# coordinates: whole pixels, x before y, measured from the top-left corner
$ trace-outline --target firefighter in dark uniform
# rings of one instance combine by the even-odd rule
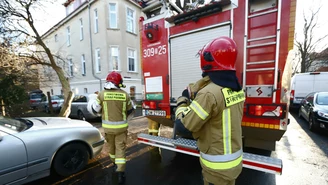
[[[208,43],[200,52],[202,73],[203,78],[198,81],[193,85],[183,91],[181,96],[178,98],[175,125],[178,133],[191,133],[193,138],[197,140],[197,145],[200,152],[200,163],[202,167],[203,180],[205,185],[234,185],[236,179],[242,171],[242,158],[243,154],[242,147],[242,136],[241,125],[245,96],[236,76],[235,65],[237,54],[237,48],[235,42],[228,37],[220,37]]]
[[[128,120],[132,118],[134,113],[134,109],[128,93],[121,89],[121,87],[126,87],[123,84],[123,80],[120,74],[116,72],[112,72],[108,74],[106,80],[107,82],[105,86],[103,91],[99,92],[99,93],[95,102],[91,103],[91,111],[95,114],[101,112],[102,118],[102,126],[104,129],[105,134],[105,138],[108,144],[109,148],[109,156],[114,164],[114,168],[118,175],[118,182],[123,183],[125,179],[125,175],[124,173],[126,165],[126,160],[125,155],[127,138]]]

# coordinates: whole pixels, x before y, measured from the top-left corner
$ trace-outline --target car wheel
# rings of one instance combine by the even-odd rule
[[[317,127],[316,122],[312,115],[310,115],[309,118],[309,130],[312,131],[316,131]]]
[[[59,150],[54,159],[53,163],[53,167],[56,173],[62,176],[69,176],[78,172],[85,168],[85,167],[88,163],[89,157],[89,153],[85,145],[84,145],[80,143],[73,143],[65,146]]]
[[[85,121],[86,119],[82,111],[79,110],[78,113],[78,119],[83,120]]]

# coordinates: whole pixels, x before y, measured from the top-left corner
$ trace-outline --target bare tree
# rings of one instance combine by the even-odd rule
[[[40,34],[35,25],[35,20],[31,13],[34,11],[41,11],[45,3],[56,2],[53,0],[1,0],[0,3],[0,33],[2,33],[2,37],[8,37],[15,38],[17,46],[22,49],[14,51],[19,53],[21,57],[25,57],[30,59],[28,65],[38,65],[49,66],[55,71],[62,86],[63,91],[65,99],[63,106],[59,114],[59,116],[67,117],[70,113],[70,106],[72,99],[72,94],[69,82],[62,67],[58,63],[55,56],[50,50],[42,39]]]
[[[306,72],[308,71],[310,67],[316,65],[315,61],[320,59],[321,58],[319,54],[315,51],[318,49],[318,45],[320,44],[327,38],[328,34],[326,34],[317,38],[315,37],[316,27],[317,29],[319,25],[318,22],[318,15],[320,11],[320,7],[315,10],[311,9],[310,10],[310,15],[309,15],[304,12],[303,13],[303,18],[304,22],[302,35],[304,36],[304,39],[298,39],[300,40],[295,39],[295,45],[298,52],[298,59],[295,59],[297,68],[296,67],[296,71],[299,67],[300,65],[300,71],[301,73]]]

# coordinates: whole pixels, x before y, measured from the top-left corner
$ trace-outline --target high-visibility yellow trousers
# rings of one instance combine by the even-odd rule
[[[125,153],[126,149],[127,135],[128,131],[126,131],[122,133],[116,134],[112,134],[106,133],[106,128],[105,131],[105,138],[109,147],[109,155],[112,162],[117,165],[117,167],[116,171],[119,172],[123,172],[125,171],[126,163],[126,157]]]
[[[158,136],[159,130],[159,128],[160,124],[150,119],[148,119],[148,134],[156,136]]]

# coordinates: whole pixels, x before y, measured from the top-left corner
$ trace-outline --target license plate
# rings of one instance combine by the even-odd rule
[[[165,117],[166,115],[166,111],[160,110],[145,110],[146,117],[147,115],[154,116],[161,116]]]

